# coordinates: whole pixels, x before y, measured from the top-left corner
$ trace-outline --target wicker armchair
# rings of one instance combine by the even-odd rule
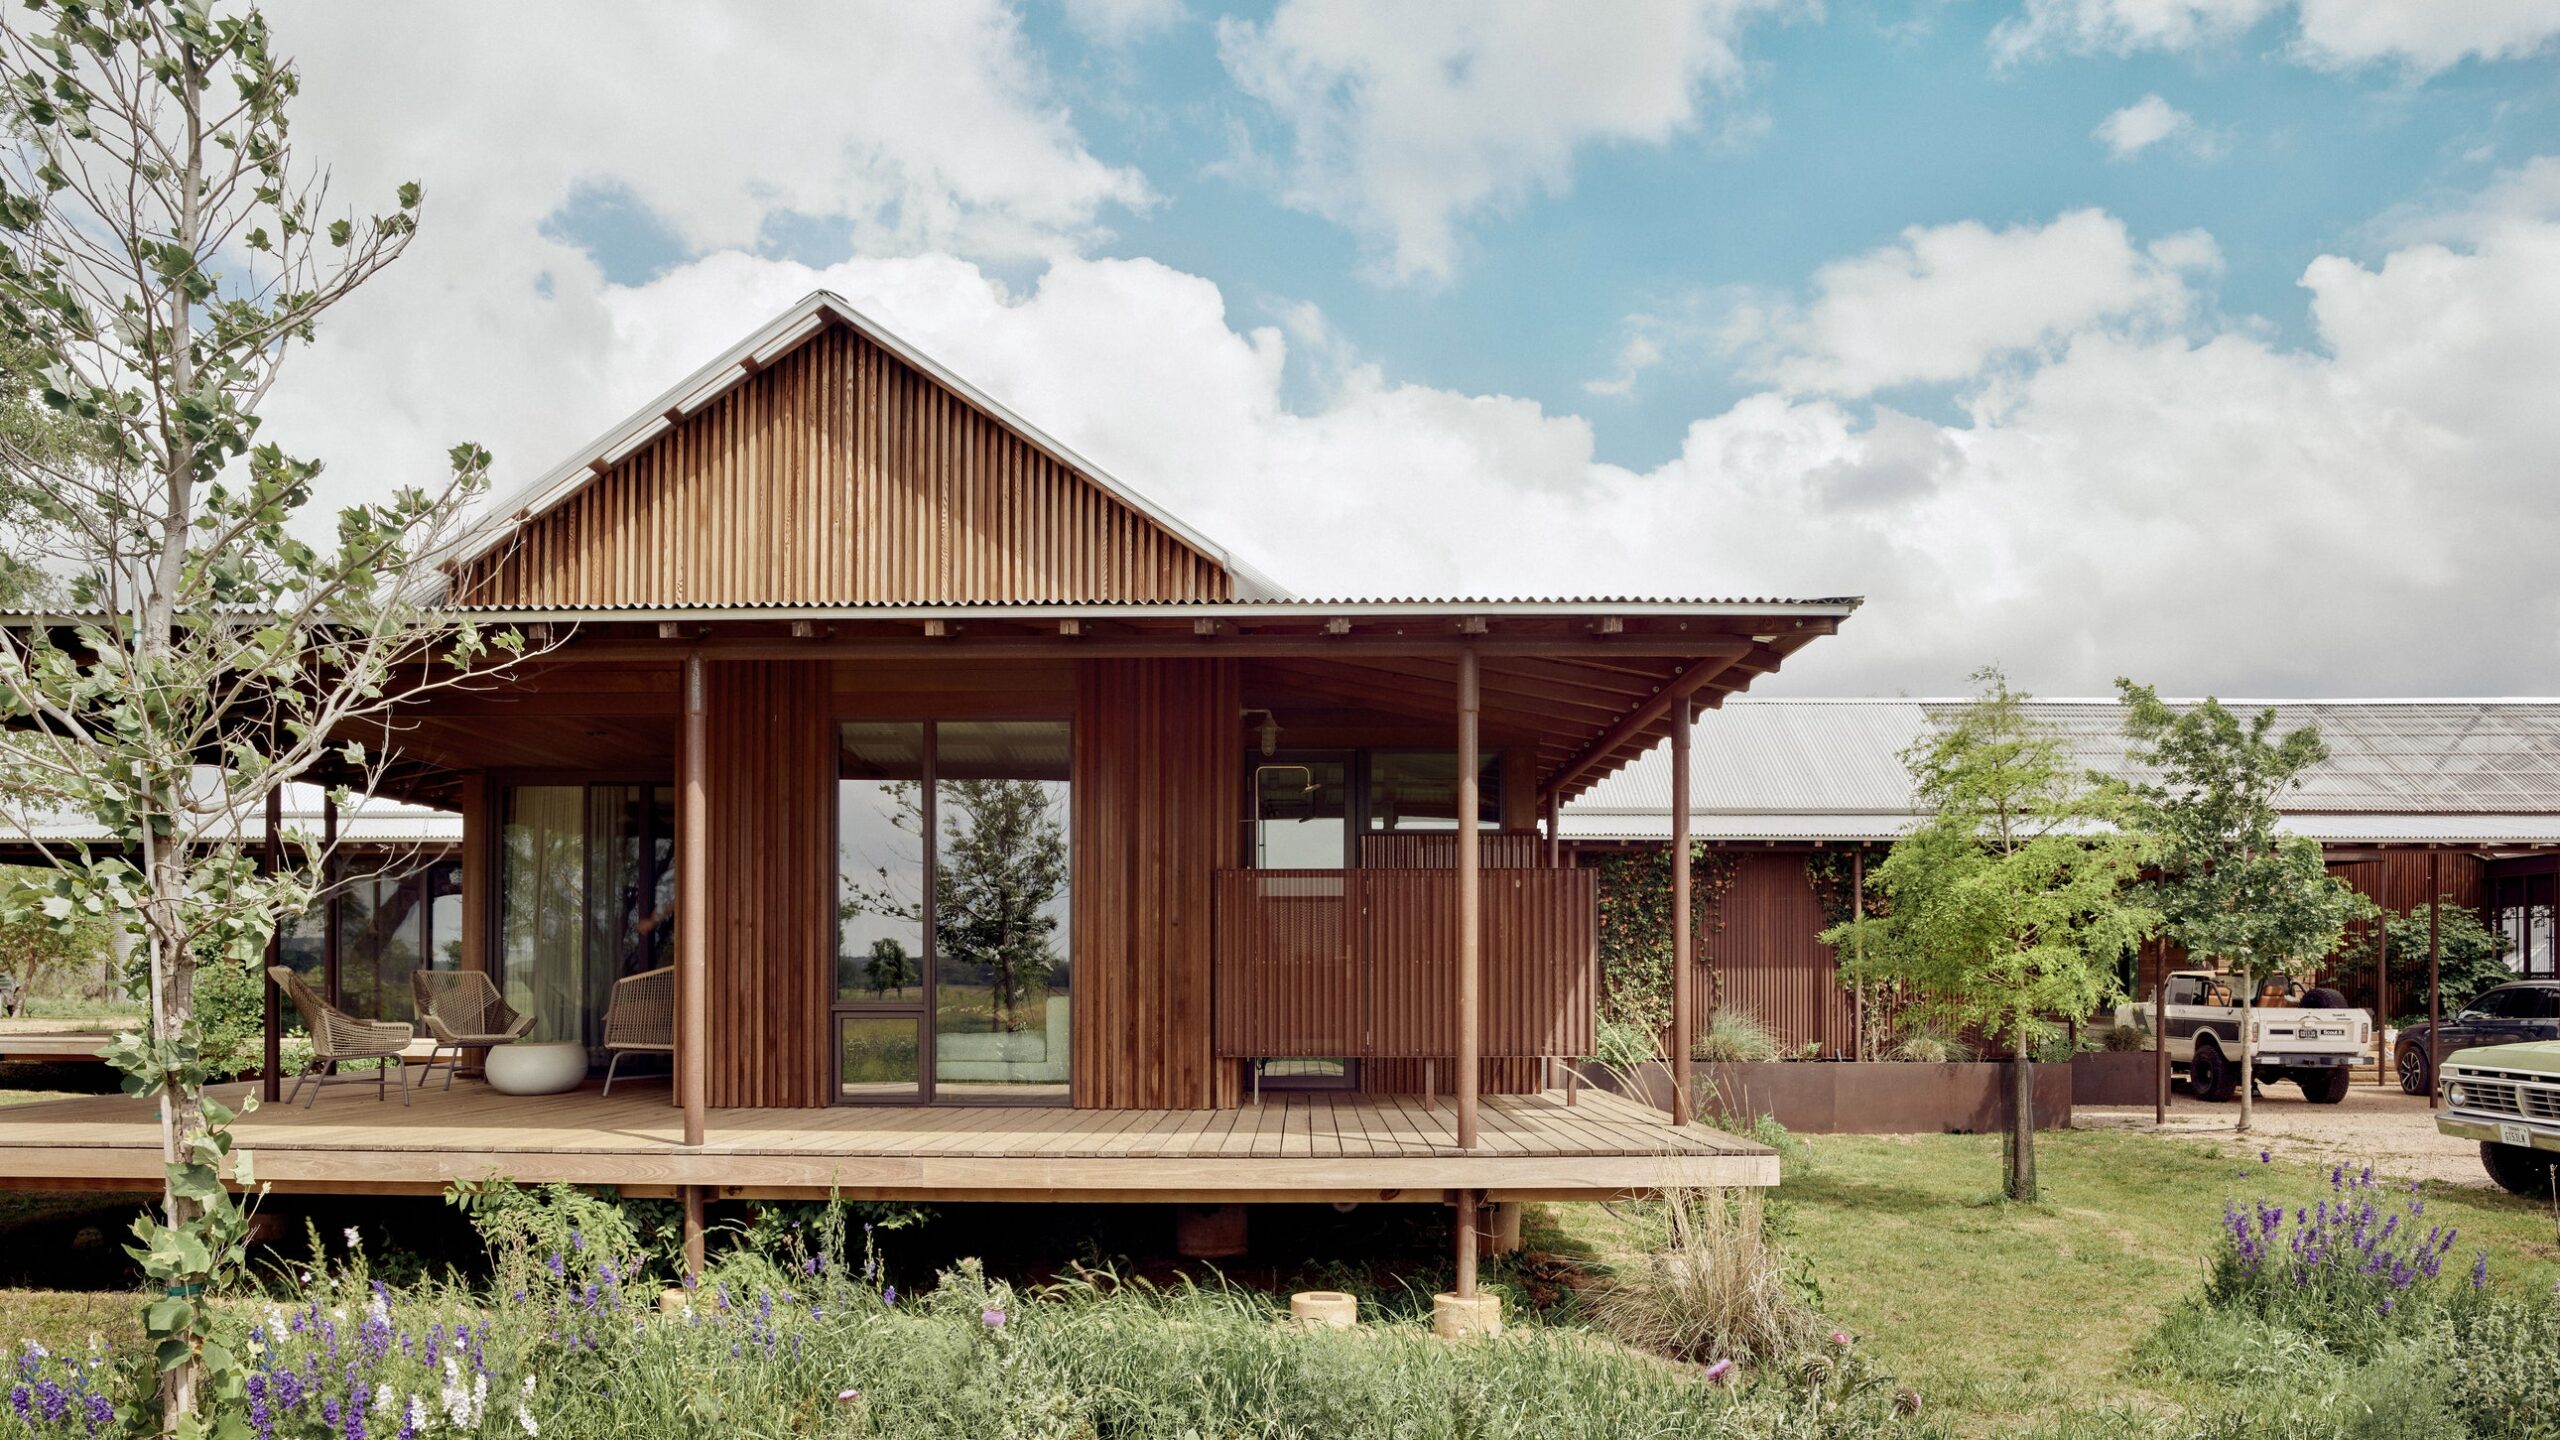
[[[412,973],[412,987],[417,1015],[435,1042],[420,1082],[429,1080],[440,1056],[448,1071],[446,1089],[450,1090],[465,1048],[492,1048],[521,1038],[535,1025],[534,1017],[516,1012],[507,1005],[493,981],[483,971],[421,970]]]
[[[376,1074],[378,1099],[386,1099],[391,1071],[399,1071],[404,1105],[410,1103],[403,1052],[414,1036],[412,1025],[358,1018],[324,1001],[290,967],[269,967],[268,976],[291,998],[310,1035],[313,1049],[311,1070],[296,1079],[294,1089],[285,1099],[290,1103],[308,1083],[312,1091],[305,1108],[315,1103],[321,1088],[329,1083],[361,1082],[362,1075],[336,1075],[330,1068],[344,1062],[367,1060],[382,1062]]]
[[[622,978],[616,982],[603,1021],[603,1046],[610,1056],[603,1094],[608,1094],[620,1061],[629,1054],[662,1054],[674,1057],[675,1002],[675,967],[667,966]]]

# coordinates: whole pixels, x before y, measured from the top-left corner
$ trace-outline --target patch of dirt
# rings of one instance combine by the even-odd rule
[[[2475,1142],[2440,1134],[2426,1097],[2402,1095],[2396,1083],[2377,1085],[2368,1078],[2358,1082],[2339,1105],[2310,1105],[2288,1084],[2263,1089],[2253,1110],[2253,1129],[2245,1135],[2233,1132],[2240,1111],[2237,1102],[2205,1103],[2181,1092],[2173,1096],[2166,1126],[2154,1129],[2150,1107],[2074,1107],[2073,1128],[2124,1130],[2207,1144],[2234,1158],[2254,1159],[2261,1150],[2283,1159],[2320,1163],[2371,1163],[2379,1173],[2490,1189]]]

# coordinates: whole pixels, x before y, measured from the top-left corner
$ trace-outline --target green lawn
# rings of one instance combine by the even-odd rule
[[[1931,1411],[1976,1434],[2006,1433],[2023,1421],[2055,1422],[2105,1409],[2163,1410],[2190,1396],[2162,1389],[2126,1371],[2130,1350],[2200,1279],[2228,1195],[2311,1202],[2328,1191],[2327,1170],[2294,1164],[2261,1165],[2246,1143],[2161,1139],[2125,1131],[2048,1133],[2037,1145],[2048,1200],[2034,1207],[1999,1201],[2000,1140],[1993,1136],[1811,1137],[1807,1159],[1789,1162],[1781,1190],[1789,1250],[1809,1267],[1828,1313],[1922,1394]],[[2424,1189],[2429,1215],[2462,1227],[2456,1255],[2465,1270],[2479,1244],[2491,1249],[2494,1282],[2548,1292],[2560,1270],[2554,1218],[2533,1206],[2490,1191],[2431,1184]],[[1606,1254],[1614,1248],[1617,1222],[1598,1206],[1553,1207],[1564,1236]]]

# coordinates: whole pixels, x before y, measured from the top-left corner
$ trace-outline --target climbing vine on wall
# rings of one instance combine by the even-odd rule
[[[1667,1036],[1670,1028],[1672,983],[1671,850],[1667,846],[1631,848],[1598,859],[1599,939],[1602,967],[1601,1016],[1607,1021],[1636,1027],[1653,1036]],[[1735,856],[1692,844],[1692,922],[1700,938],[1722,930],[1722,902],[1734,886]],[[1719,983],[1710,967],[1709,985]]]

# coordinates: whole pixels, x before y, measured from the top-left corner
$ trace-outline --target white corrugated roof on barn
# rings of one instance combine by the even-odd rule
[[[2332,753],[2284,802],[2287,829],[2332,843],[2454,843],[2490,846],[2560,844],[2560,698],[2225,701],[2245,718],[2272,707],[2278,732],[2317,724]],[[1888,840],[1911,824],[1914,800],[1900,753],[1966,702],[1940,699],[1802,700],[1735,698],[1698,721],[1692,780],[1692,830],[1701,840]],[[1661,839],[1669,832],[1669,758],[1659,747],[1574,801],[1564,813],[1564,834],[1578,839]],[[2063,732],[2083,768],[2132,777],[2138,770],[2125,756],[2119,701],[2033,700],[2030,711]]]

